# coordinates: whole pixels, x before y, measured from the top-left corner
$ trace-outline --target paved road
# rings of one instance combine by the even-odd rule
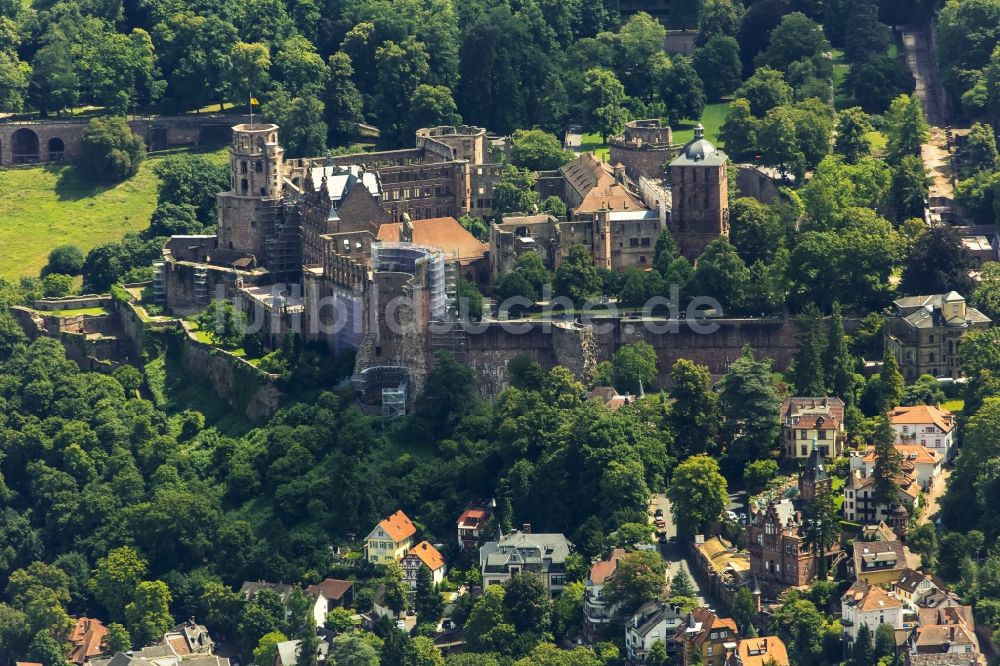
[[[706,604],[698,580],[694,575],[693,570],[688,561],[686,553],[677,540],[677,528],[670,507],[669,499],[664,494],[657,494],[652,497],[650,515],[657,509],[662,509],[668,538],[668,544],[659,548],[666,567],[666,579],[668,583],[680,567],[685,570],[691,578],[696,590],[699,604]]]
[[[952,468],[942,468],[942,473],[930,491],[925,496],[926,504],[917,522],[922,525],[932,521],[936,516],[939,510],[939,502],[946,490],[948,480],[952,473]]]

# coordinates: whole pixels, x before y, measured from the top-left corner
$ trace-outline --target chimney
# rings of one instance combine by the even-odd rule
[[[522,532],[525,534],[531,534],[531,523],[524,523],[522,526]]]

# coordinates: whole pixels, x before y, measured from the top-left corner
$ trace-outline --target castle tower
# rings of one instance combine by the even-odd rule
[[[728,157],[705,138],[703,125],[699,124],[695,129],[694,139],[686,144],[669,166],[672,194],[671,231],[681,254],[691,260],[696,259],[710,242],[722,235],[729,235],[728,184],[727,175]]]
[[[278,143],[278,126],[273,124],[241,124],[233,127],[232,142],[229,149],[230,165],[230,190],[217,195],[218,220],[218,248],[255,256],[262,260],[265,256],[265,240],[272,234],[282,195],[283,150]]]

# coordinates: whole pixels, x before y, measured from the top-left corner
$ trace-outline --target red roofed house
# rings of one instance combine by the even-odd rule
[[[465,510],[457,520],[457,540],[460,547],[464,550],[476,550],[481,544],[484,526],[493,512],[489,507],[472,507]]]
[[[902,629],[904,605],[902,601],[893,595],[884,591],[881,587],[869,583],[864,580],[857,580],[841,597],[841,621],[845,635],[850,643],[855,640],[861,626],[867,626],[872,633],[882,624],[887,624],[896,629]]]
[[[838,397],[793,397],[784,401],[781,408],[781,423],[782,429],[781,442],[782,456],[792,459],[808,459],[814,445],[825,459],[842,456],[846,433],[844,423],[844,402]]]
[[[945,463],[950,462],[956,453],[954,436],[955,428],[955,417],[950,411],[927,405],[898,407],[890,411],[889,420],[895,432],[898,444],[919,445],[938,453]]]
[[[393,561],[399,561],[403,559],[413,545],[413,538],[416,533],[416,529],[412,522],[401,509],[380,522],[365,539],[365,559],[371,563],[383,565]]]
[[[72,643],[72,648],[67,655],[67,661],[74,664],[83,664],[91,657],[102,654],[101,644],[108,631],[100,620],[84,617],[80,617],[76,622],[67,639]]]
[[[438,584],[442,582],[446,569],[444,558],[434,546],[425,540],[414,546],[402,560],[403,578],[412,588],[416,588],[417,576],[421,567],[425,566],[431,571],[433,583]]]
[[[618,561],[627,554],[623,549],[615,548],[607,559],[595,563],[591,566],[589,579],[585,583],[584,612],[584,635],[588,643],[594,644],[603,640],[603,633],[604,627],[611,619],[611,609],[601,595],[606,581],[614,575]]]
[[[942,471],[943,457],[937,451],[920,445],[906,444],[896,444],[895,448],[902,456],[901,466],[903,473],[910,476],[917,481],[923,491],[928,491],[934,486]],[[861,462],[864,467],[865,476],[872,476],[876,460],[874,447],[870,447],[864,451]]]
[[[782,640],[776,636],[745,638],[739,641],[737,649],[729,658],[726,666],[789,666],[789,660],[786,647]]]

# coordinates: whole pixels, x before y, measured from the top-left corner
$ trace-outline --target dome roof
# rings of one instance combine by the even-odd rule
[[[704,128],[700,123],[695,127],[694,134],[694,139],[684,146],[683,151],[686,157],[691,160],[698,161],[703,160],[708,156],[718,152],[718,149],[710,142],[704,138]]]
[[[704,137],[704,127],[699,123],[694,130],[694,138],[682,147],[678,156],[671,164],[688,165],[705,165],[716,166],[724,163],[727,159],[726,155]]]

